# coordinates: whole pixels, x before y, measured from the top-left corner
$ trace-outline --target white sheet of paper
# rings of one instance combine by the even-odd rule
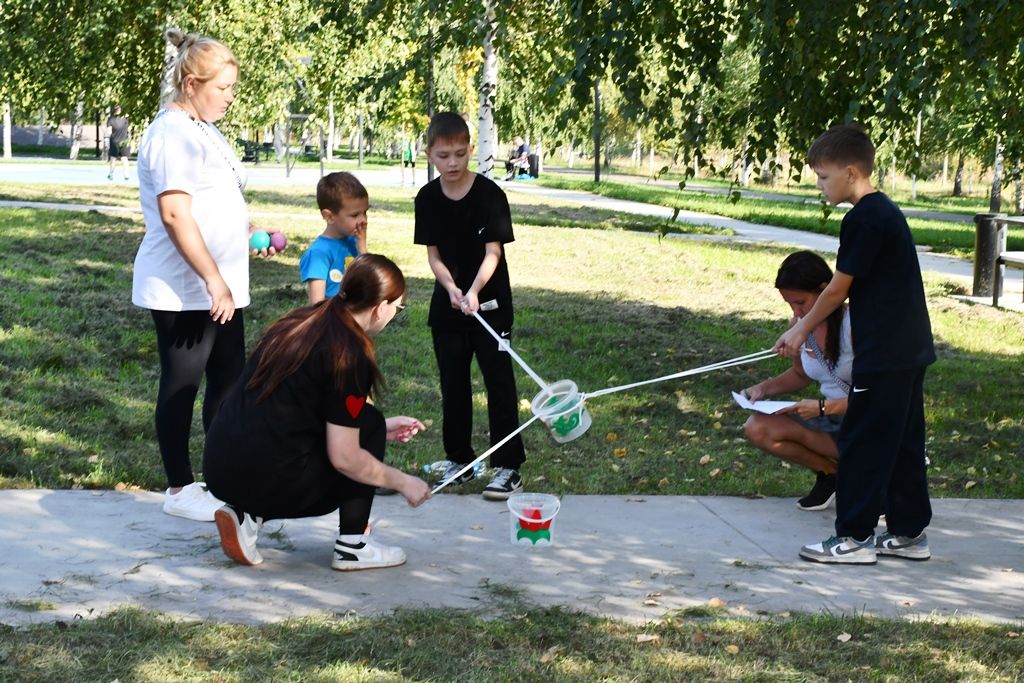
[[[744,409],[752,410],[766,414],[774,414],[795,404],[795,401],[762,400],[756,402],[752,402],[741,394],[736,392],[732,392],[732,396],[737,404]]]

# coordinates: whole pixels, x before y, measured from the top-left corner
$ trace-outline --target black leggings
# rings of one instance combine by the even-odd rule
[[[201,380],[205,373],[206,385],[202,411],[204,431],[208,430],[215,414],[226,394],[243,370],[245,359],[244,322],[243,311],[237,308],[231,321],[223,324],[213,321],[208,311],[199,310],[175,312],[151,310],[155,325],[161,372],[155,411],[156,434],[170,487],[182,487],[194,482],[189,452],[189,442],[195,400]]]

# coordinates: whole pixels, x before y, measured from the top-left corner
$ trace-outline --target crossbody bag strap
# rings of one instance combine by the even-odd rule
[[[823,365],[833,380],[848,394],[851,388],[849,384],[836,375],[833,365],[828,362],[815,339],[813,333],[808,336],[808,343],[812,350],[817,361]]]

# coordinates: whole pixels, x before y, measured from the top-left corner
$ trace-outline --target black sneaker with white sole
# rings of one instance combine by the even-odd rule
[[[509,468],[498,468],[491,481],[485,488],[482,494],[485,499],[490,500],[507,500],[511,494],[520,491],[523,487],[521,477],[518,470]]]
[[[440,480],[441,483],[446,482],[453,477],[469,463],[464,463],[450,462],[441,475]],[[476,477],[476,468],[471,468],[451,481],[450,485],[458,485],[470,481]]]
[[[818,472],[815,484],[809,493],[798,501],[798,508],[805,511],[816,511],[825,509],[834,502],[836,491],[837,479],[835,474],[826,474]]]

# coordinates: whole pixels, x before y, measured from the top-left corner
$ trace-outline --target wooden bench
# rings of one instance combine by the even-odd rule
[[[1003,283],[1003,266],[1009,266],[1024,269],[1024,251],[1005,251],[1000,253],[995,262],[993,273],[993,307],[998,306],[999,293]]]

